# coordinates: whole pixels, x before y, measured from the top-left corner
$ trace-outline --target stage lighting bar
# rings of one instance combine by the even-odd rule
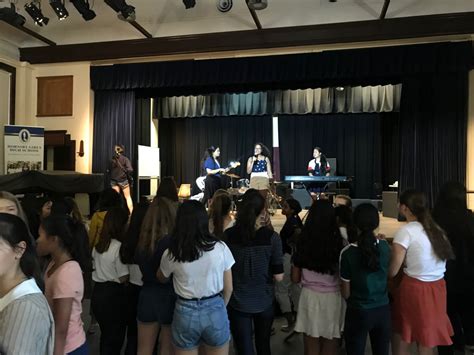
[[[0,8],[0,20],[2,20],[7,23],[14,26],[23,26],[26,21],[25,17],[24,17],[16,12],[15,6],[12,2],[9,7]]]
[[[26,3],[24,7],[26,11],[33,20],[36,25],[41,26],[45,26],[49,23],[49,18],[45,17],[42,12],[41,10],[41,6],[40,2],[29,2],[31,3]]]
[[[186,9],[188,9],[193,8],[196,4],[196,0],[183,0],[183,4],[184,4]]]
[[[118,18],[124,21],[130,22],[135,21],[136,18],[135,7],[134,7],[130,5],[126,4],[125,0],[105,0],[105,3],[111,7],[112,9],[118,13]]]
[[[69,16],[69,14],[65,6],[64,1],[58,0],[50,0],[50,5],[58,17],[59,20],[61,21],[65,19]]]
[[[90,5],[88,0],[71,0],[72,3],[76,9],[82,16],[84,20],[89,21],[96,17],[96,15],[94,11],[90,9]]]

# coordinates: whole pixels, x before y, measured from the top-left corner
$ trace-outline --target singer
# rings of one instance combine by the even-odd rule
[[[273,178],[271,167],[270,158],[270,152],[266,146],[261,143],[256,143],[254,147],[254,155],[248,158],[247,165],[247,173],[250,174],[250,188],[258,190],[265,196],[270,187],[269,180]]]
[[[309,176],[330,176],[331,168],[325,156],[322,152],[321,148],[315,147],[313,151],[313,159],[309,161],[307,169]]]

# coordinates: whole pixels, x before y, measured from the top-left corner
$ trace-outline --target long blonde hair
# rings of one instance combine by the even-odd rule
[[[18,211],[18,217],[20,217],[25,223],[28,227],[28,221],[25,213],[19,201],[14,195],[9,192],[5,191],[0,191],[0,199],[4,199],[10,201],[14,203]]]
[[[165,197],[159,197],[154,199],[147,212],[144,218],[141,229],[137,248],[140,250],[145,252],[150,255],[155,251],[156,242],[166,235],[171,233],[174,229],[178,205],[179,204]]]

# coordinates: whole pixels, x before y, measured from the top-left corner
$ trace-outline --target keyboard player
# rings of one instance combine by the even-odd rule
[[[313,159],[309,161],[307,169],[309,176],[330,176],[331,168],[327,160],[320,147],[315,147],[313,150]],[[322,194],[326,189],[327,183],[315,182],[308,185],[308,190],[313,197],[318,199],[326,197]]]

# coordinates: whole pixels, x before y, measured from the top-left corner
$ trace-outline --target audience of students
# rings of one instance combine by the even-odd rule
[[[91,273],[95,283],[92,298],[92,308],[100,326],[100,354],[120,354],[125,347],[125,354],[154,354],[159,346],[159,354],[229,354],[230,333],[238,355],[271,354],[270,342],[276,297],[287,321],[282,330],[291,330],[294,320],[293,311],[298,310],[295,331],[303,334],[305,354],[333,355],[340,351],[342,335],[348,355],[364,355],[368,335],[373,355],[388,355],[391,342],[393,355],[407,355],[415,342],[421,355],[432,355],[436,346],[440,355],[449,355],[474,346],[474,287],[474,215],[467,208],[465,187],[458,183],[447,183],[441,189],[431,216],[423,194],[412,190],[401,193],[399,212],[408,221],[396,234],[391,248],[379,232],[379,211],[370,204],[361,204],[353,212],[349,196],[337,195],[333,205],[327,200],[315,200],[303,225],[299,216],[302,207],[292,198],[284,202],[282,212],[287,218],[279,236],[273,229],[264,198],[255,190],[249,189],[238,203],[235,224],[231,216],[232,200],[225,190],[215,192],[208,214],[200,201],[179,201],[173,178],[163,178],[153,203],[138,203],[130,220],[119,195],[113,190],[104,191],[88,237],[83,218],[72,198],[34,198],[25,206],[37,205],[25,215],[18,200],[8,192],[0,192],[0,354],[90,354],[81,318],[86,273]],[[44,272],[39,269],[38,256],[49,256]],[[389,284],[393,304],[389,303]]]
[[[354,210],[354,220],[359,232],[357,237],[357,241],[345,247],[341,253],[340,260],[340,275],[342,283],[341,287],[343,296],[347,301],[344,335],[346,349],[348,355],[363,355],[365,352],[367,335],[369,335],[373,355],[389,355],[391,320],[387,285],[390,250],[388,243],[384,240],[377,239],[375,232],[379,225],[379,215],[377,209],[372,204],[361,204]]]
[[[344,244],[344,240],[341,235],[336,222],[336,218],[334,209],[328,200],[316,200],[311,207],[298,241],[293,259],[292,275],[292,281],[302,285],[302,290],[299,302],[295,331],[304,333],[304,342],[305,354],[318,354],[333,355],[337,354],[344,324],[345,308],[345,302],[341,295],[339,276],[339,256]]]
[[[239,354],[254,354],[254,341],[257,354],[270,354],[270,339],[274,313],[273,303],[274,295],[274,281],[282,281],[284,271],[283,266],[282,245],[278,234],[268,227],[261,225],[261,217],[265,210],[265,200],[261,194],[257,193],[246,193],[238,206],[235,226],[225,231],[225,239],[235,259],[235,264],[232,268],[233,292],[228,308],[230,322],[235,346]]]

